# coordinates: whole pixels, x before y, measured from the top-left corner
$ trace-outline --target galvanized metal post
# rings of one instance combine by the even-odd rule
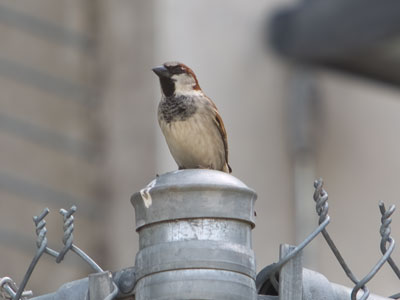
[[[302,266],[301,251],[300,253],[287,262],[282,268],[279,274],[279,300],[302,300],[302,284],[303,286],[302,278],[302,274],[303,270]],[[286,244],[282,244],[280,247],[280,259],[284,258],[285,256],[290,254],[290,252],[296,247]]]
[[[111,274],[108,270],[104,272],[96,273],[88,275],[89,279],[89,283],[88,292],[89,292],[88,299],[91,300],[100,300],[108,298],[109,295],[112,294],[113,289],[112,278]]]
[[[303,268],[303,300],[347,300],[351,299],[352,288],[347,287],[337,284],[331,282],[323,275],[317,272]],[[392,298],[389,298],[373,294],[368,297],[369,300],[389,300]],[[361,290],[359,296],[362,294]]]
[[[135,208],[136,220],[136,228],[139,235],[140,250],[137,254],[135,263],[137,282],[135,289],[136,300],[151,299],[240,299],[257,300],[255,277],[256,273],[251,231],[255,224],[254,204],[257,194],[236,178],[228,174],[212,170],[181,170],[159,176],[145,188],[132,196],[132,202]]]

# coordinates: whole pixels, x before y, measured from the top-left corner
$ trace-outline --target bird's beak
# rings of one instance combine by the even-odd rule
[[[153,68],[152,67],[152,71],[159,77],[170,77],[171,75],[167,68],[166,68],[163,66],[158,66]]]

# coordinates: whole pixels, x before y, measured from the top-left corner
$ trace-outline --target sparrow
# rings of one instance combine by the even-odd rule
[[[194,169],[198,168],[219,170],[228,173],[233,172],[228,162],[228,149],[227,134],[222,119],[214,102],[204,94],[193,71],[189,67],[182,63],[176,62],[167,62],[160,66],[154,67],[152,70],[159,78],[161,89],[161,100],[158,107],[158,121],[170,151],[180,170],[181,169]]]

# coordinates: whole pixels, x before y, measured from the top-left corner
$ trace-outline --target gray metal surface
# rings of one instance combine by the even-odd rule
[[[342,300],[346,300],[351,298],[351,296],[353,289],[352,289],[348,287],[333,283],[331,283],[332,288],[334,291],[335,298],[333,299]],[[393,298],[389,298],[373,294],[369,294],[368,300],[393,300]],[[363,295],[361,291],[357,294],[357,299],[361,299],[362,295]],[[313,298],[316,299],[322,299],[320,298]]]
[[[179,271],[158,273],[153,276],[149,276],[137,284],[136,290],[140,297],[135,299],[237,299],[278,300],[280,296],[266,295],[254,295],[252,280],[247,276],[228,271],[216,272],[209,270],[185,270]],[[307,269],[302,269],[302,275],[303,279],[302,294],[302,300],[349,300],[353,289],[330,282],[325,276],[317,272]],[[87,300],[88,284],[88,277],[80,280],[75,281],[64,284],[57,292],[32,298],[30,300],[66,300],[70,299],[81,300]],[[370,294],[368,300],[390,300],[390,298]],[[114,274],[114,281],[118,278],[125,272],[131,273],[133,269],[129,268],[121,271]],[[179,290],[182,297],[176,298],[168,297],[173,290]],[[228,291],[226,294],[222,294],[217,291],[221,288]],[[198,293],[200,298],[189,298],[194,293]],[[124,299],[127,295],[120,294],[116,299]],[[203,280],[198,280],[198,278],[207,278]],[[362,294],[360,290],[358,300]]]
[[[338,284],[332,283],[324,276],[317,272],[307,269],[303,269],[303,300],[347,300],[351,299],[352,289]],[[370,294],[367,300],[388,300],[391,298],[388,298],[372,294]],[[360,290],[356,299],[361,299],[363,294]]]
[[[79,300],[100,299],[97,296],[99,292],[104,292],[105,297],[101,298],[102,299],[124,299],[129,296],[132,300],[133,285],[135,281],[135,269],[132,267],[129,268],[123,269],[113,273],[112,274],[113,281],[111,281],[110,274],[108,271],[92,274],[85,278],[67,283],[61,286],[56,292],[31,298],[29,300],[66,300],[70,299]],[[106,292],[110,290],[110,294]],[[87,292],[92,289],[92,292]]]
[[[326,277],[319,273],[308,269],[303,269],[302,273],[303,279],[303,299],[311,300],[315,299],[322,300],[335,300],[341,298],[336,298],[335,293],[331,284]],[[350,299],[350,293],[347,298],[342,298],[348,300]]]
[[[158,177],[145,188],[133,195],[131,201],[135,208],[136,224],[137,230],[146,225],[162,221],[177,219],[206,218],[222,218],[242,220],[249,223],[254,227],[255,223],[254,208],[254,204],[256,197],[256,193],[239,180],[231,175],[219,171],[209,170],[196,170],[190,169],[172,172],[164,174]]]
[[[181,170],[159,176],[145,188],[131,197],[136,213],[136,227],[140,237],[139,242],[140,250],[137,255],[135,264],[137,283],[135,289],[136,300],[153,299],[257,299],[255,284],[255,260],[252,248],[251,230],[254,226],[254,203],[256,199],[256,193],[230,174],[211,170]]]
[[[255,277],[255,267],[254,254],[251,248],[251,226],[240,221],[221,219],[210,219],[175,220],[169,222],[157,223],[152,226],[143,227],[140,231],[140,247],[141,251],[137,254],[136,259],[137,277],[139,278],[151,273],[173,269],[186,268],[189,266],[192,268],[203,268],[206,263],[207,268],[225,269],[246,274],[251,277]],[[179,260],[175,259],[179,256]]]
[[[88,295],[89,300],[100,300],[98,299],[110,300],[114,299],[118,293],[118,289],[113,281],[111,273],[112,272],[106,271],[105,272],[95,273],[89,275],[89,291]]]
[[[302,254],[301,252],[285,264],[281,270],[279,274],[279,300],[302,300]],[[295,249],[295,246],[288,245],[283,243],[280,247],[280,258],[283,258],[288,255]]]
[[[88,278],[84,278],[76,281],[69,282],[61,286],[56,292],[32,298],[29,300],[66,300],[70,299],[83,300],[87,300],[88,288]]]
[[[248,276],[233,272],[221,270],[205,269],[183,269],[166,272],[156,273],[149,276],[145,277],[137,283],[135,296],[135,300],[150,299],[154,300],[159,299],[207,299],[212,300],[220,299],[233,300],[256,300],[257,296],[255,290],[254,280]]]

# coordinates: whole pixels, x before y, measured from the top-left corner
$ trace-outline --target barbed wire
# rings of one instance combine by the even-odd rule
[[[390,256],[394,249],[395,243],[394,239],[390,236],[391,232],[390,223],[391,225],[391,216],[396,208],[392,204],[387,211],[383,202],[379,202],[379,207],[382,217],[380,231],[381,237],[380,248],[382,253],[382,257],[378,261],[372,268],[369,273],[360,280],[358,280],[349,267],[327,231],[326,228],[330,220],[328,213],[329,208],[328,203],[328,194],[323,188],[323,180],[319,179],[314,182],[315,190],[313,196],[316,206],[316,211],[319,217],[319,225],[316,230],[309,235],[305,240],[296,247],[287,255],[279,260],[278,262],[268,266],[259,272],[256,279],[257,292],[262,294],[267,292],[272,285],[276,293],[279,289],[279,284],[277,276],[284,265],[291,259],[297,255],[303,249],[320,233],[321,233],[347,276],[355,285],[351,293],[351,300],[357,300],[357,296],[361,289],[362,293],[358,299],[363,300],[368,299],[370,292],[366,285],[378,272],[383,265],[387,262],[400,280],[400,270]],[[400,299],[400,293],[396,294],[389,297],[395,299]]]

